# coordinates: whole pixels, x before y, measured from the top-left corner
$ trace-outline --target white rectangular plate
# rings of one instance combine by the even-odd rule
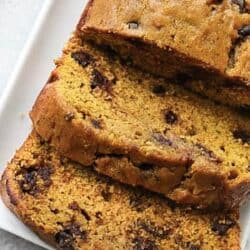
[[[31,36],[23,52],[20,60],[8,86],[0,101],[0,174],[13,155],[15,151],[23,142],[31,130],[31,123],[29,119],[28,114],[39,92],[42,88],[54,66],[53,59],[59,56],[64,44],[68,39],[75,27],[82,11],[86,1],[82,0],[63,0],[59,1],[53,0],[47,0],[45,3]],[[50,247],[43,242],[15,217],[0,201],[0,227],[5,230],[17,235],[38,245],[51,249]],[[249,233],[250,211],[250,202],[241,209],[241,227],[242,231],[241,238],[242,248],[244,250]]]

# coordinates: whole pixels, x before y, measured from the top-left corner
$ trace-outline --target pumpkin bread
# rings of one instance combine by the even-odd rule
[[[57,66],[37,100],[31,113],[31,117],[36,130],[43,139],[51,142],[61,154],[86,166],[94,166],[97,171],[125,183],[144,187],[163,194],[179,203],[197,206],[201,208],[209,207],[218,208],[222,206],[229,208],[236,207],[246,199],[250,191],[250,118],[247,112],[237,112],[232,109],[218,105],[189,92],[182,87],[165,80],[137,70],[130,66],[129,62],[118,59],[114,51],[106,47],[99,48],[85,42],[75,34],[68,43],[61,58],[56,61]]]
[[[192,250],[239,250],[240,246],[238,218],[238,209],[229,213],[222,212],[218,213],[209,213],[176,207],[174,203],[156,194],[149,193],[144,190],[129,187],[118,183],[98,174],[90,168],[85,168],[62,157],[48,144],[43,141],[37,134],[33,132],[9,164],[3,175],[1,182],[1,192],[3,200],[10,209],[26,224],[31,228],[43,239],[58,249],[67,250],[86,250],[91,249],[108,250],[150,250],[164,249],[175,250],[183,249]]]
[[[101,0],[90,0],[88,5],[78,25],[78,31],[85,39],[94,41],[95,43],[111,45],[124,58],[131,58],[134,64],[147,71],[169,78],[180,79],[179,83],[215,100],[225,103],[249,109],[250,105],[250,0],[184,0],[180,1],[172,0],[162,0],[158,1],[152,0],[128,0],[124,1],[116,0],[106,2]]]

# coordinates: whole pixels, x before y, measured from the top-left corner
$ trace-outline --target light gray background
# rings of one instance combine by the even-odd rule
[[[20,54],[29,35],[33,26],[37,16],[45,0],[0,0],[0,99],[3,91],[6,86]],[[42,250],[42,248],[38,247],[19,238],[10,234],[0,230],[0,250]],[[250,244],[248,244],[246,250],[250,250]],[[64,1],[71,1],[69,0],[61,0],[60,4]]]

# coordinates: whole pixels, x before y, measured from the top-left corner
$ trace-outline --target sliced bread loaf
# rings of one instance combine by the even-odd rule
[[[126,183],[143,186],[151,190],[162,193],[181,203],[196,205],[203,207],[211,206],[215,208],[221,206],[234,207],[246,199],[250,189],[250,174],[249,170],[250,156],[250,116],[245,112],[240,113],[226,107],[221,106],[195,95],[172,83],[145,73],[140,72],[118,60],[113,52],[108,49],[102,50],[84,42],[75,35],[66,46],[63,56],[57,61],[57,67],[34,105],[31,115],[35,129],[45,140],[50,140],[60,153],[87,166],[94,164],[98,171]]]
[[[84,168],[62,157],[48,144],[33,132],[9,164],[1,180],[1,192],[3,200],[10,209],[26,224],[30,227],[43,239],[58,249],[67,250],[108,250],[150,250],[165,249],[176,250],[183,249],[196,250],[200,249],[209,250],[240,250],[240,245],[238,219],[238,210],[228,213],[201,213],[200,211],[180,209],[171,202],[155,194],[150,194],[145,191],[124,186],[98,174],[89,168]]]

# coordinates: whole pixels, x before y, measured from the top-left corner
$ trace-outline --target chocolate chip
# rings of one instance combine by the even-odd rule
[[[233,3],[239,6],[240,12],[241,13],[243,13],[245,10],[245,0],[232,0],[232,4]]]
[[[74,240],[73,236],[70,231],[71,230],[63,230],[65,231],[61,231],[57,233],[56,232],[55,239],[55,240],[58,245],[61,249],[68,250],[74,250],[73,244]]]
[[[48,187],[52,184],[51,177],[51,173],[52,175],[54,171],[53,170],[51,166],[46,166],[48,165],[41,167],[38,169],[38,175],[41,176],[42,180],[44,181],[44,185],[47,187]]]
[[[78,236],[82,239],[86,239],[87,238],[87,234],[86,231],[81,230],[80,226],[78,224],[74,223],[68,228],[71,230],[71,231],[73,235]]]
[[[94,69],[92,73],[92,75],[91,88],[94,89],[97,87],[104,85],[107,80],[106,77],[103,76],[98,70]]]
[[[164,95],[166,91],[166,90],[165,86],[161,85],[157,85],[153,87],[153,90],[152,90],[154,94],[159,95]]]
[[[110,201],[112,197],[112,195],[109,191],[108,189],[104,189],[106,190],[102,190],[101,193],[101,194],[105,201]]]
[[[79,236],[80,238],[85,240],[87,238],[87,234],[86,231],[82,231],[79,225],[75,223],[74,223],[69,227],[68,227],[71,232],[73,235],[74,236]]]
[[[192,244],[189,246],[189,250],[200,250],[201,249],[200,245],[196,244]]]
[[[217,218],[213,221],[211,226],[212,230],[218,234],[218,235],[222,236],[226,234],[229,229],[235,225],[235,223],[231,218],[227,217],[223,218]]]
[[[156,226],[151,222],[149,222],[139,221],[138,224],[139,229],[141,229],[155,237],[162,239],[164,239],[169,235],[170,231],[170,229],[166,229],[162,227],[158,226]]]
[[[89,215],[85,209],[80,209],[81,213],[87,221],[90,221],[91,219]]]
[[[144,164],[141,164],[137,167],[144,171],[152,170],[154,167],[154,165],[152,164],[146,163],[142,163]]]
[[[102,219],[102,212],[98,211],[98,213],[97,211],[95,215],[97,219]]]
[[[93,60],[92,56],[85,52],[81,51],[76,51],[78,52],[73,52],[71,55],[72,58],[82,66],[85,67],[89,65],[89,64],[93,62]]]
[[[168,146],[172,146],[173,143],[168,139],[161,134],[159,133],[154,133],[153,132],[152,137],[154,140],[162,145]]]
[[[50,211],[55,214],[58,214],[59,212],[59,210],[58,209],[50,208]]]
[[[24,192],[27,192],[31,194],[35,194],[37,190],[36,182],[37,180],[37,171],[32,168],[29,168],[23,175],[23,179],[20,183],[21,187]]]
[[[233,131],[233,135],[235,139],[242,139],[240,140],[244,143],[250,144],[250,132],[246,131],[248,130],[240,129],[236,129],[238,130]]]
[[[42,138],[39,138],[39,141],[40,145],[45,145],[46,141]]]
[[[131,29],[138,29],[139,27],[139,26],[138,22],[134,21],[128,23],[128,28]]]
[[[238,31],[238,32],[241,38],[242,37],[243,38],[250,35],[250,25],[247,25],[245,26]]]
[[[99,211],[95,213],[96,221],[95,220],[96,224],[101,225],[103,225],[103,216],[101,212]]]
[[[154,241],[151,240],[143,237],[139,237],[139,236],[135,238],[132,243],[134,244],[133,250],[156,250],[158,249]]]
[[[191,127],[187,129],[187,130],[186,134],[190,136],[193,136],[197,134],[197,130],[196,129],[192,124]]]
[[[230,49],[229,54],[228,67],[232,68],[235,66],[236,60],[236,54],[237,48],[241,46],[241,45],[246,39],[250,34],[250,25],[247,25],[238,30],[239,37],[233,41],[233,42]],[[229,88],[233,88],[236,86],[235,81],[225,81],[226,86],[225,87]],[[247,105],[246,106],[247,108]]]
[[[195,146],[200,152],[203,155],[207,157],[211,160],[217,163],[221,163],[223,161],[218,157],[217,157],[215,153],[211,150],[207,148],[203,145],[199,143],[196,143]]]
[[[75,201],[71,202],[68,206],[69,208],[75,211],[81,210],[80,209],[80,208],[77,202]]]
[[[55,239],[56,243],[58,244],[61,249],[70,250],[74,250],[74,244],[76,240],[77,236],[78,237],[81,239],[86,240],[87,236],[87,235],[86,231],[82,231],[79,225],[74,222],[72,224],[68,226],[63,230],[62,230],[57,233],[56,232]]]
[[[166,122],[169,124],[171,124],[171,125],[177,122],[178,118],[176,114],[172,111],[170,110],[165,111],[165,114],[164,114]]]
[[[72,121],[73,120],[75,116],[73,112],[70,112],[68,113],[64,116],[64,119],[67,121]]]
[[[38,193],[39,191],[37,184],[37,170],[35,168],[31,167],[32,168],[25,169],[23,173],[22,174],[23,179],[19,181],[19,185],[23,192],[25,193],[29,193],[30,195],[34,195]]]
[[[91,122],[94,127],[94,128],[98,129],[102,129],[102,125],[100,120],[98,120],[92,119]]]
[[[76,211],[80,212],[84,217],[88,222],[90,219],[91,219],[89,215],[85,209],[80,208],[79,204],[77,202],[73,201],[74,202],[70,203],[68,207],[73,210]]]
[[[20,187],[24,193],[27,193],[31,195],[36,195],[40,190],[40,186],[39,188],[38,183],[40,183],[39,186],[44,185],[42,186],[49,187],[52,183],[52,182],[50,178],[53,171],[51,167],[46,165],[43,165],[39,166],[35,166],[25,169],[23,169],[21,175],[22,175],[22,179],[18,181]],[[41,184],[38,180],[41,178],[43,182],[43,184]],[[43,162],[40,164],[44,164]]]
[[[250,165],[248,165],[247,170],[249,173],[250,171]]]
[[[109,92],[111,91],[111,82],[104,76],[103,76],[101,72],[95,69],[94,69],[92,73],[92,79],[90,84],[92,90],[93,89],[94,89],[98,87]]]

